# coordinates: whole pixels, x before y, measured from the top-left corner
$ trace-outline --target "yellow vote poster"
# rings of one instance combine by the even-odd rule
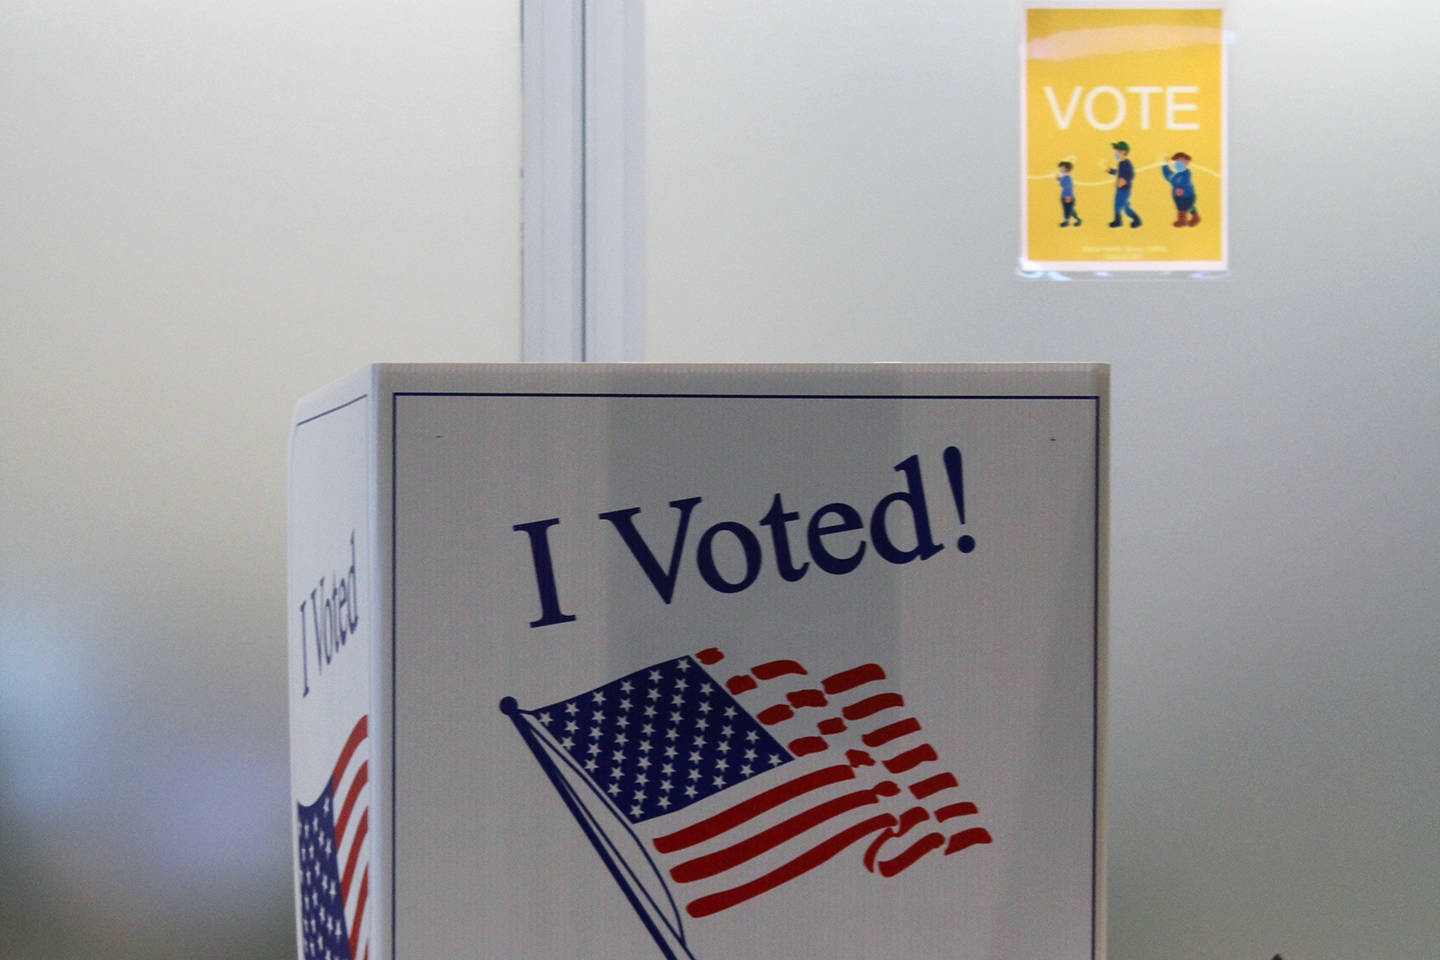
[[[1225,46],[1221,8],[1189,6],[1108,8],[1053,5],[1026,7],[1022,70],[1022,272],[1168,271],[1205,274],[1227,271],[1225,129]]]

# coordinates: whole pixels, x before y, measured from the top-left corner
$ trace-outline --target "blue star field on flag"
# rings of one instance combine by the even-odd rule
[[[659,663],[572,698],[529,711],[579,768],[583,769],[631,824],[674,812],[794,759],[721,685],[717,683],[689,656]]]
[[[305,960],[352,960],[344,909],[344,894],[341,887],[334,838],[335,833],[332,788],[329,784],[313,805],[298,805],[299,821],[299,848],[301,887],[301,919]]]

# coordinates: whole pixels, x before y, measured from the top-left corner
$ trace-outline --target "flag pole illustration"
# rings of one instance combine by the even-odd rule
[[[694,960],[685,924],[730,909],[792,882],[866,840],[859,866],[880,878],[894,878],[931,853],[949,855],[993,840],[983,827],[918,829],[979,813],[975,803],[953,797],[961,785],[953,772],[933,772],[940,759],[899,693],[889,689],[883,668],[870,662],[812,683],[805,667],[793,660],[768,661],[736,674],[719,666],[725,655],[713,648],[652,665],[580,694],[536,709],[521,708],[513,696],[502,699],[499,709],[506,714],[667,960]]]
[[[657,905],[641,901],[649,899],[630,869],[619,857],[608,837],[549,755],[547,746],[536,735],[513,697],[505,697],[500,704],[500,710],[511,717],[522,739],[530,749],[615,881],[624,894],[667,960],[693,959],[674,926],[657,918],[652,911]],[[682,953],[675,953],[677,947]]]

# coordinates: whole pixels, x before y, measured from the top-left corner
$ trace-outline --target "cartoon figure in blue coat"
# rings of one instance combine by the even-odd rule
[[[1201,221],[1196,208],[1196,194],[1192,183],[1191,172],[1188,167],[1191,160],[1190,156],[1183,152],[1177,152],[1170,158],[1174,165],[1173,172],[1168,164],[1162,164],[1161,173],[1170,184],[1173,192],[1172,196],[1177,209],[1177,219],[1172,225],[1176,227],[1194,226]]]
[[[1075,196],[1071,172],[1074,165],[1069,161],[1060,161],[1058,165],[1057,180],[1059,184],[1064,219],[1058,226],[1069,227],[1072,217],[1076,226],[1080,226],[1082,222],[1075,209]]]
[[[1132,229],[1141,226],[1141,220],[1137,213],[1130,207],[1130,198],[1135,173],[1132,162],[1128,159],[1129,143],[1123,140],[1111,144],[1117,164],[1115,168],[1108,168],[1107,173],[1116,176],[1116,188],[1114,202],[1114,219],[1107,225],[1113,228],[1122,226],[1122,213],[1129,216]]]

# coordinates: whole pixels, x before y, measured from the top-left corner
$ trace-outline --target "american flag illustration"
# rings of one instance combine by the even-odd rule
[[[367,717],[362,716],[353,728],[319,797],[311,805],[297,805],[299,825],[298,852],[301,877],[301,928],[304,960],[365,960],[369,957],[366,915],[369,882]]]
[[[685,923],[728,910],[785,885],[855,847],[857,867],[881,878],[894,878],[926,856],[954,854],[992,839],[984,828],[964,825],[979,808],[960,797],[957,776],[939,766],[939,756],[878,664],[862,664],[816,680],[795,660],[771,660],[738,672],[724,667],[722,652],[714,648],[652,665],[584,693],[535,709],[521,709],[512,697],[501,704],[668,960],[692,958]]]

